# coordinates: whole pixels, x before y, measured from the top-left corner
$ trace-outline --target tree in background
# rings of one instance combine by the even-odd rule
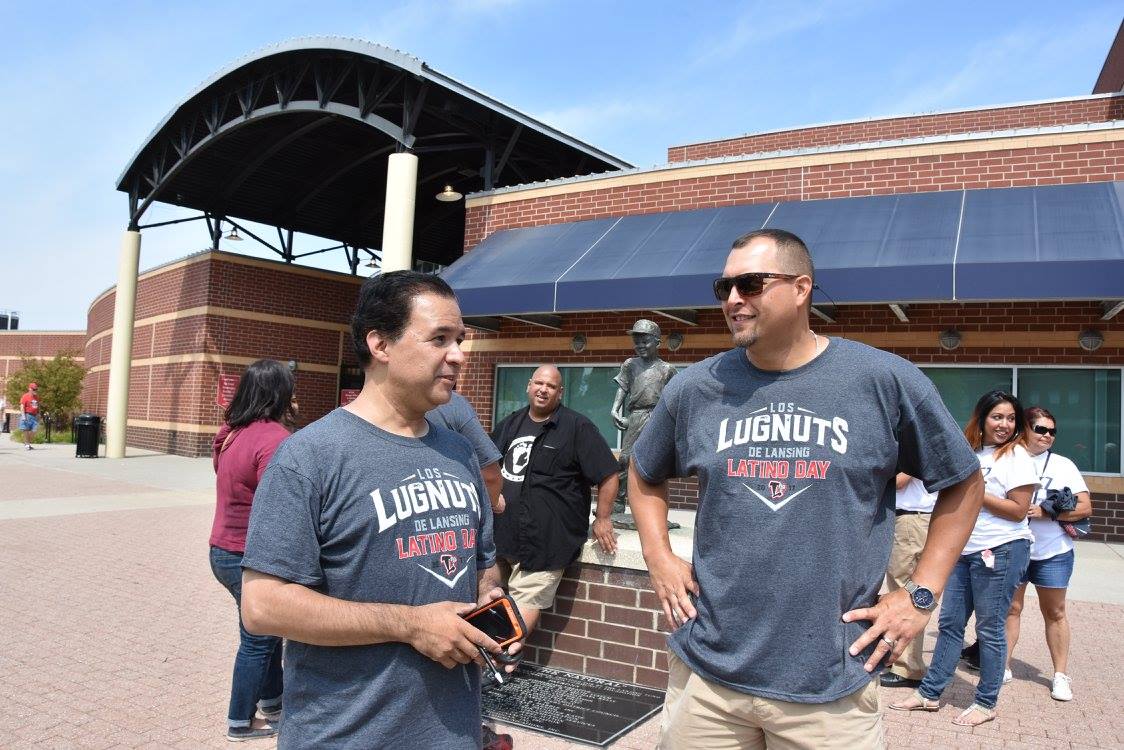
[[[36,359],[25,356],[21,358],[22,368],[10,376],[6,384],[5,395],[9,408],[18,409],[21,396],[25,393],[30,382],[37,382],[41,413],[50,413],[56,420],[68,422],[81,408],[80,390],[87,370],[70,354],[59,354],[51,360]]]

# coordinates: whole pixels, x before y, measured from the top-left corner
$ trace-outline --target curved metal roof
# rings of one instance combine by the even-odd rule
[[[366,41],[333,37],[311,37],[292,40],[260,50],[225,67],[189,94],[153,131],[118,179],[117,188],[129,194],[129,223],[136,227],[149,204],[158,201],[330,238],[356,247],[380,247],[387,156],[395,151],[410,150],[420,156],[414,245],[416,258],[446,263],[460,255],[464,228],[464,205],[437,203],[433,197],[447,182],[463,193],[580,174],[628,168],[630,164],[541,122],[401,52]]]

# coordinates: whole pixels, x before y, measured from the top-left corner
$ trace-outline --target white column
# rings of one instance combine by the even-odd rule
[[[138,271],[141,236],[139,231],[127,230],[123,237],[115,299],[107,411],[106,438],[107,445],[106,454],[107,458],[124,458],[125,452],[128,400]]]
[[[412,250],[418,159],[416,155],[408,153],[397,153],[389,155],[381,254],[383,272],[412,269]]]

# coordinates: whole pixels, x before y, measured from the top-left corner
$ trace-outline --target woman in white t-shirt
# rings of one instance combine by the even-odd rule
[[[953,677],[960,656],[967,622],[974,609],[981,666],[974,702],[953,721],[958,725],[973,726],[992,720],[1002,682],[1007,647],[1005,621],[1015,591],[1023,577],[1028,563],[1031,535],[1026,516],[1038,479],[1033,462],[1020,440],[1026,429],[1023,411],[1015,397],[1002,391],[991,391],[979,399],[964,434],[978,455],[985,482],[983,505],[971,535],[948,580],[940,609],[938,638],[930,666],[917,690],[907,699],[891,705],[896,710],[938,711],[940,695]]]
[[[1046,638],[1054,669],[1051,695],[1056,701],[1072,700],[1072,691],[1067,673],[1070,633],[1065,604],[1067,587],[1074,567],[1074,543],[1061,526],[1061,521],[1072,522],[1088,518],[1092,512],[1090,495],[1082,475],[1070,459],[1052,452],[1057,432],[1056,421],[1050,412],[1040,407],[1031,407],[1026,413],[1030,428],[1024,442],[1035,464],[1039,478],[1040,486],[1028,511],[1029,526],[1033,536],[1028,570],[1015,594],[1007,620],[1008,664],[1020,634],[1020,619],[1027,582],[1034,583],[1045,623]],[[1058,490],[1066,486],[1077,499],[1077,509],[1053,517],[1045,513],[1041,507],[1049,489]]]

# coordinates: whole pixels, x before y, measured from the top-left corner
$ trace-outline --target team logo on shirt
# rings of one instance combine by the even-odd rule
[[[450,554],[444,554],[440,556],[439,560],[445,571],[446,575],[452,576],[455,572],[458,565],[458,558]]]
[[[436,468],[418,468],[415,472],[402,479],[385,496],[381,487],[369,493],[380,534],[389,531],[396,535],[395,543],[399,560],[413,559],[418,568],[452,590],[472,566],[461,564],[475,552],[481,508],[476,483],[463,481],[456,473]]]
[[[460,578],[470,569],[467,567],[462,567],[459,572],[454,574],[459,564],[459,560],[456,556],[449,554],[445,554],[440,557],[437,562],[441,569],[444,575],[420,563],[416,563],[421,569],[430,575],[439,582],[451,589],[455,587]]]
[[[378,520],[380,534],[413,517],[421,518],[429,514],[448,510],[453,511],[460,510],[466,519],[471,514],[480,515],[479,499],[475,483],[463,481],[459,476],[436,468],[420,469],[403,479],[390,491],[387,499],[379,488],[370,493]]]
[[[814,449],[821,456],[825,448],[839,455],[847,454],[849,425],[843,417],[827,418],[791,402],[774,402],[750,412],[749,416],[731,421],[730,417],[719,422],[715,453],[720,453],[736,448],[745,452],[745,458],[726,458],[727,477],[763,481],[753,482],[740,481],[741,486],[773,511],[779,510],[828,476],[833,460],[812,459]],[[796,485],[792,480],[805,480]]]
[[[501,476],[510,482],[519,483],[523,482],[525,472],[528,465],[535,436],[528,435],[513,440],[509,446],[507,453],[501,466]]]

